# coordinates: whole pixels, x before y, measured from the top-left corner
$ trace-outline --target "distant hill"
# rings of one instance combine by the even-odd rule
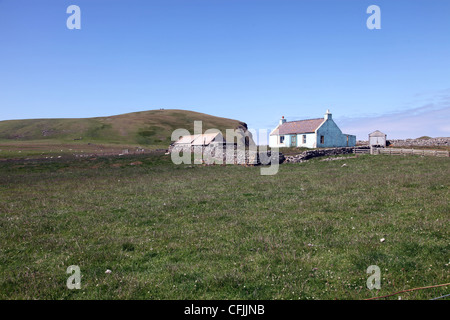
[[[203,123],[203,131],[211,128],[220,129],[225,135],[225,130],[239,128],[246,130],[247,126],[244,122],[191,111],[172,109],[154,110],[130,113],[105,117],[62,119],[33,119],[0,121],[0,139],[21,141],[42,140],[56,140],[60,142],[67,142],[77,140],[82,140],[87,142],[154,145],[162,145],[166,146],[171,143],[171,135],[174,130],[180,128],[188,129],[193,135],[193,122],[200,119]]]

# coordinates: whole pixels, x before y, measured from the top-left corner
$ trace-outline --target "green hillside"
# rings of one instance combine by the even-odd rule
[[[19,141],[48,140],[48,142],[72,142],[78,140],[85,142],[150,145],[162,145],[167,146],[171,141],[171,134],[175,129],[182,128],[189,130],[193,134],[194,121],[201,120],[203,124],[203,130],[215,128],[225,132],[225,129],[246,128],[246,124],[237,120],[222,118],[201,113],[183,110],[170,109],[166,110],[154,110],[130,113],[120,115],[105,117],[70,119],[37,119],[0,121],[0,140]]]

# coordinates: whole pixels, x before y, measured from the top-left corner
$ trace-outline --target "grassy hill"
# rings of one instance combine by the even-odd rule
[[[193,127],[194,121],[199,120],[203,121],[203,130],[215,128],[225,132],[225,129],[246,128],[246,124],[237,120],[217,117],[201,113],[183,110],[171,109],[167,110],[154,110],[130,113],[120,115],[105,117],[70,119],[37,119],[0,121],[0,139],[12,141],[43,141],[64,143],[82,140],[82,142],[151,145],[167,146],[171,141],[171,134],[175,129],[182,128],[186,129],[193,133]]]

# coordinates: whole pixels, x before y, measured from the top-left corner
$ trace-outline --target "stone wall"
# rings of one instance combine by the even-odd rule
[[[350,154],[354,153],[354,148],[350,147],[343,147],[341,148],[332,148],[312,150],[308,150],[296,155],[292,156],[286,156],[285,159],[285,163],[299,163],[307,161],[307,160],[315,157],[328,156],[344,154]],[[370,147],[365,147],[368,148]]]
[[[243,149],[238,149],[236,145],[211,144],[207,146],[186,146],[176,145],[171,147],[169,151],[172,153],[176,153],[189,152],[193,154],[202,155],[204,164],[227,164],[250,165],[270,165],[271,161],[281,163],[286,159],[282,153],[273,153],[270,151],[249,150],[249,148]]]
[[[423,146],[429,147],[436,146],[450,146],[450,137],[444,137],[440,138],[420,139],[389,139],[390,146],[399,147]]]
[[[421,146],[450,146],[450,137],[440,137],[440,138],[418,139],[388,139],[387,142],[388,146],[402,147]],[[356,145],[368,145],[368,141],[366,140],[358,140]]]

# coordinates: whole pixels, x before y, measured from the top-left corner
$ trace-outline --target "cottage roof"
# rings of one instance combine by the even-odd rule
[[[319,118],[315,119],[311,119],[295,121],[286,122],[278,126],[272,133],[272,135],[298,134],[305,133],[310,133],[315,132],[316,129],[324,122],[324,118]]]

